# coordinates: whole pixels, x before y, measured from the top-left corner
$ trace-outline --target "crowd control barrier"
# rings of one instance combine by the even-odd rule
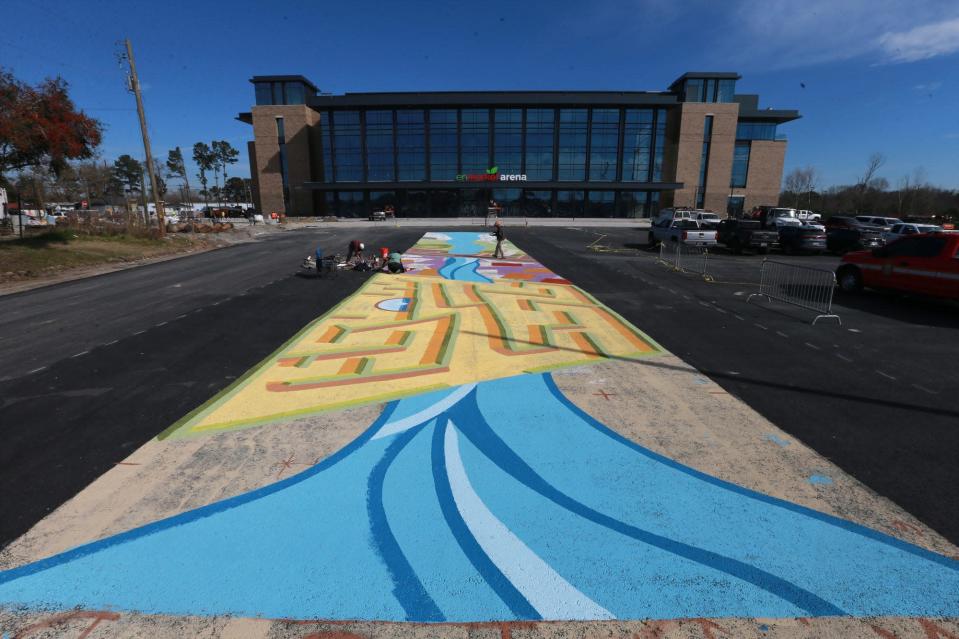
[[[755,297],[760,297],[785,303],[815,312],[817,316],[813,319],[812,324],[823,318],[835,319],[842,325],[841,318],[832,311],[832,303],[836,282],[835,274],[831,271],[764,259],[761,268],[761,279],[759,291],[748,296],[747,303]]]

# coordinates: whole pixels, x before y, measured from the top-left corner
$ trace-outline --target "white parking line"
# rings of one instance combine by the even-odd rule
[[[726,311],[721,308],[717,306],[713,306],[713,309],[723,314],[727,314],[727,311]]]
[[[115,344],[120,340],[116,339],[114,340],[103,344],[103,346],[109,346]]]
[[[786,334],[780,331],[775,331],[777,335],[778,335],[784,338],[788,338],[789,336]]]
[[[938,394],[938,392],[930,389],[918,384],[912,384],[913,387],[929,394]]]
[[[89,353],[89,351],[82,351],[84,352],[80,352],[71,356],[71,358],[75,358],[80,357],[84,355]]]
[[[44,366],[40,367],[32,370],[27,373],[28,375],[31,374],[39,372],[44,370],[48,367]]]
[[[138,331],[134,333],[132,334],[134,335],[138,335],[142,334],[146,332],[145,330],[140,330],[142,331]]]
[[[821,348],[813,344],[808,342],[804,342],[804,345],[815,350],[821,350]]]
[[[840,353],[836,353],[836,356],[841,359],[847,362],[851,362],[854,361],[850,358]]]
[[[186,317],[188,315],[186,314],[182,314],[178,316],[174,319],[181,319]]]
[[[168,322],[166,321],[161,322],[154,325],[157,327],[159,327],[167,324]]]
[[[880,375],[888,379],[895,381],[897,380],[897,378],[882,371],[877,369],[875,372]]]
[[[768,328],[760,324],[756,323],[753,325],[762,330],[768,330]]]
[[[741,321],[745,321],[745,318],[736,314],[733,314],[733,315],[736,319]]]

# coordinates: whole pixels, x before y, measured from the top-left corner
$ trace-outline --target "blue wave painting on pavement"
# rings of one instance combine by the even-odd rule
[[[377,421],[352,444],[317,465],[284,481],[123,533],[0,574],[0,603],[38,607],[138,610],[146,613],[431,621],[860,615],[959,616],[959,566],[952,560],[844,520],[744,489],[678,464],[617,435],[567,401],[548,374],[520,376],[440,391],[391,403]]]

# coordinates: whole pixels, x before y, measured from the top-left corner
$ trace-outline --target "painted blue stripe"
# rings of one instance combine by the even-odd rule
[[[445,262],[443,266],[438,271],[441,276],[447,279],[452,279],[449,272],[450,267],[456,264],[457,260],[453,257],[448,257]]]
[[[436,491],[444,517],[454,537],[469,560],[491,588],[502,600],[518,619],[527,620],[541,620],[539,613],[494,564],[479,545],[459,513],[454,501],[447,473],[444,452],[444,431],[447,419],[439,418],[434,425],[432,448],[431,453],[433,474]]]
[[[423,427],[411,428],[396,439],[384,452],[382,457],[372,470],[368,479],[367,510],[375,549],[386,565],[393,581],[393,594],[406,612],[406,621],[446,621],[445,617],[423,585],[401,549],[389,525],[383,501],[383,492],[384,482],[387,471],[400,452]]]
[[[483,275],[478,273],[477,270],[479,266],[479,260],[476,260],[463,265],[465,266],[469,266],[469,272],[472,277],[473,281],[482,281],[488,283],[492,282],[492,280]],[[463,278],[465,281],[471,278]]]
[[[703,481],[738,494],[803,515],[883,543],[959,572],[959,562],[952,559],[859,524],[800,505],[752,490],[696,470],[646,448],[625,437],[611,429],[569,400],[557,386],[551,374],[544,374],[544,382],[555,397],[585,422],[617,442],[624,444],[643,455],[667,466]]]
[[[451,416],[455,418],[458,427],[480,451],[506,472],[531,489],[569,511],[606,528],[742,580],[785,600],[815,616],[844,615],[840,608],[816,595],[780,577],[736,559],[661,536],[621,521],[597,511],[563,493],[547,482],[519,457],[487,424],[480,411],[475,390],[450,410]]]
[[[0,584],[7,583],[21,577],[37,573],[94,553],[109,547],[124,543],[168,529],[202,519],[262,498],[285,489],[330,468],[350,455],[368,441],[389,419],[398,404],[398,400],[388,403],[374,423],[348,445],[323,460],[300,473],[264,487],[147,524],[143,526],[77,547],[38,561],[9,570],[0,572]]]

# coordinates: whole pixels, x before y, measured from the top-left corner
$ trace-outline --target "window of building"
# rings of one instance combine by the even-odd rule
[[[431,215],[434,217],[454,217],[458,215],[460,199],[460,191],[455,189],[443,190],[433,191],[430,196],[431,200]]]
[[[583,217],[584,191],[557,191],[556,215],[559,217]]]
[[[617,211],[617,216],[627,218],[642,218],[646,215],[649,193],[644,191],[620,191],[619,195]]]
[[[370,211],[382,211],[388,206],[392,206],[395,212],[397,201],[397,195],[395,191],[372,191],[370,194]]]
[[[739,122],[737,125],[736,140],[775,140],[777,133],[777,125],[774,123],[758,122]]]
[[[616,180],[619,136],[619,127],[620,109],[593,109],[590,127],[590,162],[589,181],[609,182]]]
[[[277,133],[278,151],[284,203],[287,208],[289,207],[290,197],[290,192],[288,166],[288,162],[286,146],[284,117],[276,117],[275,120]]]
[[[461,173],[466,174],[484,173],[490,168],[489,159],[489,109],[462,109],[461,114]]]
[[[369,182],[384,181],[391,181],[395,180],[393,142],[394,138],[393,125],[393,112],[389,110],[366,111],[367,178]]]
[[[400,201],[396,209],[396,215],[400,217],[430,217],[430,199],[428,191],[407,191],[399,193]]]
[[[398,181],[421,181],[425,179],[425,143],[424,112],[420,110],[397,110],[396,115],[396,122],[398,177]]]
[[[587,109],[560,109],[558,152],[558,181],[585,181],[587,134]]]
[[[285,104],[294,105],[305,104],[306,100],[306,88],[301,82],[285,82]]]
[[[547,190],[524,190],[522,195],[523,201],[523,210],[525,215],[531,217],[552,217],[553,213],[552,208],[552,192]]]
[[[745,188],[747,185],[747,179],[751,145],[750,141],[737,141],[734,148],[734,152],[730,186],[736,188]]]
[[[497,166],[500,173],[511,174],[522,174],[522,109],[496,109],[494,113],[494,146],[493,165]]]
[[[685,85],[685,94],[684,101],[689,102],[703,102],[703,79],[687,79]]]
[[[647,182],[650,178],[650,162],[652,150],[654,125],[654,111],[650,109],[626,109],[625,116],[622,181],[627,182]]]
[[[708,79],[705,83],[705,88],[703,98],[703,102],[716,102],[716,97],[715,93],[716,91],[716,81],[713,79]]]
[[[717,95],[716,102],[727,103],[733,102],[734,98],[736,81],[735,79],[720,79],[718,82]]]
[[[713,115],[706,115],[704,123],[704,131],[701,156],[701,163],[699,175],[699,181],[696,196],[696,208],[703,208],[708,174],[708,164],[710,151],[713,119]]]
[[[330,119],[329,112],[324,111],[320,113],[320,122],[322,145],[323,169],[323,180],[329,183],[334,181],[333,169],[332,138],[332,131],[330,125]]]
[[[553,175],[554,109],[528,109],[526,113],[526,161],[525,171],[529,181],[552,181]]]
[[[515,217],[524,215],[521,189],[509,188],[507,189],[492,189],[491,194],[496,203],[502,207],[502,214],[505,216],[511,216]]]
[[[615,202],[615,191],[591,191],[587,193],[587,197],[585,217],[608,218],[616,217]]]
[[[334,160],[335,176],[335,182],[357,182],[363,179],[363,170],[359,111],[333,111]]]
[[[455,180],[458,170],[457,112],[451,108],[446,110],[430,110],[429,115],[430,143],[430,178],[435,181],[450,181]]]
[[[272,94],[272,88],[270,83],[264,82],[259,82],[254,84],[255,92],[255,105],[273,105]]]
[[[284,105],[283,90],[282,92],[283,84],[280,82],[273,82],[272,85],[272,104],[277,105]]]
[[[727,216],[734,218],[738,218],[742,216],[744,208],[744,196],[729,196],[727,202]]]
[[[337,217],[358,218],[363,218],[368,216],[363,191],[342,191],[337,194],[336,213]]]
[[[654,141],[654,153],[652,179],[653,182],[661,182],[662,180],[667,121],[667,109],[657,109],[656,114],[656,131]]]

